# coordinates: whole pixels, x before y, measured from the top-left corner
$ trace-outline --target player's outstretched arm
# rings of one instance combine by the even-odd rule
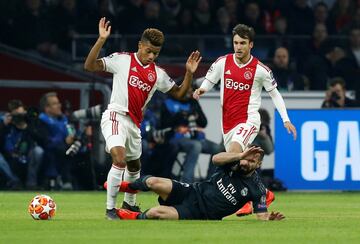
[[[199,51],[195,51],[190,54],[186,63],[186,71],[184,79],[181,85],[180,86],[174,85],[169,92],[169,94],[173,97],[178,99],[184,97],[187,92],[190,88],[193,77],[193,75],[197,69],[200,62],[202,58]]]
[[[295,141],[297,137],[297,134],[295,126],[291,123],[289,118],[288,117],[287,111],[286,108],[285,103],[279,91],[276,88],[268,92],[276,108],[280,114],[281,117],[284,122],[284,126],[287,130],[289,134],[292,133],[294,138]]]
[[[231,163],[233,163],[239,161],[243,159],[246,159],[251,156],[257,153],[263,152],[263,150],[259,147],[251,146],[253,147],[247,148],[246,148],[244,152],[241,153],[223,152],[217,154],[212,157],[212,161],[214,165],[219,166],[225,165]]]
[[[111,30],[110,21],[106,21],[105,17],[104,17],[100,19],[99,24],[99,36],[96,42],[90,51],[85,61],[84,65],[84,69],[91,72],[102,71],[104,70],[104,66],[102,61],[98,58],[100,51],[110,34]]]
[[[282,213],[278,212],[274,212],[272,211],[271,213],[267,212],[263,213],[257,213],[256,216],[258,220],[283,220],[285,217]]]

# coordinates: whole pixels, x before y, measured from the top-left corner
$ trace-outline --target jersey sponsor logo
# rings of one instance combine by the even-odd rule
[[[248,193],[248,189],[249,188],[245,187],[241,190],[240,194],[241,192],[241,195],[245,197]]]
[[[248,90],[252,87],[251,86],[250,84],[245,84],[241,82],[237,82],[232,80],[233,79],[226,79],[225,82],[225,87],[229,89],[240,90],[240,91],[244,90]]]
[[[250,71],[246,71],[245,73],[244,71],[244,77],[246,80],[250,80],[252,77],[252,73]]]
[[[236,189],[235,188],[231,183],[227,186],[225,187],[222,181],[222,178],[217,181],[217,185],[219,190],[230,203],[234,205],[238,205],[236,204],[238,203],[236,199],[232,194],[236,193]]]
[[[131,76],[130,76],[129,80],[129,84],[132,86],[144,91],[150,92],[151,88],[151,86],[146,83],[142,81],[137,77],[133,75]]]
[[[155,75],[151,73],[148,74],[148,79],[150,82],[154,82],[155,78]]]
[[[230,75],[231,75],[231,71],[229,70],[228,69],[225,73],[225,74]]]

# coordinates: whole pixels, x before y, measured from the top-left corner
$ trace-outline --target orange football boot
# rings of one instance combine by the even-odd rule
[[[138,216],[138,215],[142,214],[140,212],[136,212],[125,209],[117,209],[116,212],[117,216],[121,219],[130,220],[136,220]]]

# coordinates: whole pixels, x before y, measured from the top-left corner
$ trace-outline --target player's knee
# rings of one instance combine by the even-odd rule
[[[113,164],[119,167],[124,167],[126,166],[125,155],[121,152],[115,150],[111,152],[112,160],[113,160]]]
[[[127,169],[131,172],[136,172],[140,170],[141,166],[140,160],[133,160],[135,161],[131,161],[127,163]]]
[[[161,180],[159,178],[155,177],[149,177],[146,181],[146,185],[151,189],[156,189],[158,185],[159,186],[161,184]]]

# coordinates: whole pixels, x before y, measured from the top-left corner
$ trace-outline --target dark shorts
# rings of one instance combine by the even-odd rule
[[[200,212],[198,201],[197,194],[192,185],[172,180],[172,190],[168,197],[166,201],[165,201],[159,197],[158,201],[160,205],[170,206],[174,207],[177,211],[179,215],[179,219],[205,219]]]

